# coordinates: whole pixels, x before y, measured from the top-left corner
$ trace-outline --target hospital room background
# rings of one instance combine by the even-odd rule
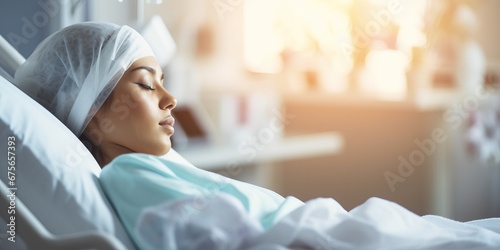
[[[349,210],[371,197],[378,197],[393,201],[420,215],[435,214],[462,221],[500,216],[500,35],[498,31],[500,0],[230,0],[2,0],[0,10],[0,34],[27,58],[38,43],[53,32],[70,24],[83,21],[107,21],[130,26],[138,30],[151,45],[166,75],[165,85],[179,101],[174,114],[177,120],[173,143],[176,150],[195,165],[230,177],[270,188],[285,196],[292,195],[304,200],[320,197],[332,197]]]

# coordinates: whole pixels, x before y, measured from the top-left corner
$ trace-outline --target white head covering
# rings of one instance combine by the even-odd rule
[[[89,122],[107,98],[125,72],[135,60],[148,56],[154,56],[150,47],[141,35],[128,26],[120,26],[108,23],[98,22],[87,22],[69,26],[53,34],[39,44],[31,56],[19,68],[15,73],[14,84],[23,91],[47,109],[66,125],[75,135],[80,136]]]

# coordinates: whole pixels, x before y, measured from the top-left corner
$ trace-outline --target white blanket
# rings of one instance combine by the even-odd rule
[[[347,211],[333,199],[314,199],[288,214],[267,230],[263,229],[259,222],[248,216],[240,202],[231,196],[222,193],[208,197],[203,197],[204,202],[200,205],[198,196],[179,199],[144,209],[139,217],[135,231],[141,241],[151,249],[204,249],[249,249],[253,250],[268,249],[410,249],[500,249],[500,218],[489,219],[464,223],[454,221],[438,216],[419,216],[392,202],[373,197],[354,209]]]

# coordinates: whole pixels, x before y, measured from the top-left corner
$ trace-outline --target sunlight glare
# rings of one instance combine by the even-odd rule
[[[406,97],[407,87],[406,82],[406,69],[408,65],[408,59],[406,54],[397,50],[374,50],[370,52],[366,58],[366,63],[367,77],[369,80],[362,83],[362,87],[365,91],[373,93],[378,97],[382,99],[395,101],[402,100]]]

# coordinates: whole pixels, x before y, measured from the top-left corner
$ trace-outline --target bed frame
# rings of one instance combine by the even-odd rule
[[[22,234],[19,234],[28,249],[52,249],[56,250],[61,249],[110,249],[125,250],[126,248],[115,236],[106,233],[94,231],[84,232],[77,234],[57,236],[49,232],[22,202],[17,196],[15,201],[16,213],[16,229],[22,228]],[[8,80],[12,80],[16,70],[26,59],[0,35],[0,73]],[[4,182],[0,180],[0,208],[0,215],[5,221],[9,221],[9,217],[8,210],[2,208],[8,208],[11,201],[9,195],[11,191]]]
[[[6,78],[11,78],[6,80],[11,80],[17,68],[25,61],[25,58],[12,46],[0,34],[0,70],[2,70],[2,75]],[[6,72],[7,76],[4,75]]]

